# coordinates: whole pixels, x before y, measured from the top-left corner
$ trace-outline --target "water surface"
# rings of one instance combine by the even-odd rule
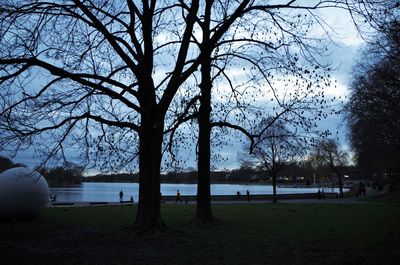
[[[54,188],[50,188],[50,193],[57,195],[57,201],[76,202],[98,202],[102,201],[111,202],[119,202],[119,192],[122,190],[124,194],[123,200],[128,200],[132,196],[135,201],[138,201],[138,197],[139,183],[115,183],[93,182],[83,182],[82,184],[78,185]],[[235,195],[238,190],[243,196],[248,189],[251,194],[272,194],[272,186],[268,185],[256,185],[234,184],[211,184],[211,195]],[[182,195],[196,195],[197,184],[181,184],[165,183],[161,185],[162,195],[175,195],[178,189]],[[310,193],[316,193],[319,188],[309,187],[305,188],[289,187],[277,187],[277,194]],[[338,188],[326,188],[324,192],[338,192]]]

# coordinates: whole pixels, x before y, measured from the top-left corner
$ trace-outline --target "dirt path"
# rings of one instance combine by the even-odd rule
[[[366,197],[359,198],[353,197],[335,198],[331,198],[323,199],[319,200],[315,198],[303,199],[286,199],[278,200],[279,203],[317,204],[361,204],[372,203],[369,201],[364,200],[364,198],[372,197],[377,195],[379,193],[374,193],[370,192]],[[127,206],[132,204],[131,202],[126,202],[122,203],[116,202],[56,202],[58,203],[49,204],[48,207],[82,207],[93,206],[93,207],[106,205],[111,206]],[[244,199],[240,200],[218,200],[212,201],[212,204],[237,204],[260,203],[272,203],[272,200],[250,200],[250,202]],[[191,201],[177,203],[177,205],[191,204],[190,205],[196,204],[196,201],[190,200]],[[175,201],[167,201],[163,204],[175,204]],[[136,201],[134,204],[137,204]]]

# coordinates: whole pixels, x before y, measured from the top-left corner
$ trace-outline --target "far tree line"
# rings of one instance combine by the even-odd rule
[[[67,165],[65,166],[59,166],[51,168],[41,168],[37,169],[46,179],[50,187],[79,184],[83,182],[138,182],[139,178],[138,173],[125,173],[86,175],[83,174],[83,168],[75,165]],[[278,184],[289,184],[312,185],[315,177],[318,185],[323,185],[327,183],[336,183],[336,177],[334,173],[327,164],[321,164],[315,165],[315,163],[309,160],[304,161],[289,163],[276,175]],[[228,170],[211,171],[211,177],[212,183],[251,183],[272,184],[272,177],[269,172],[261,167],[255,167],[245,164],[236,169]],[[184,171],[172,171],[161,175],[161,183],[196,183],[197,179],[197,172],[192,169]],[[10,168],[24,166],[23,164],[13,163],[11,159],[0,156],[0,173]],[[358,169],[354,166],[345,165],[339,169],[346,174],[357,175]]]
[[[84,180],[83,172],[84,168],[77,166],[73,164],[65,164],[67,165],[53,167],[51,168],[39,167],[35,170],[42,174],[48,183],[50,187],[79,184]],[[26,165],[19,163],[15,163],[10,159],[6,157],[0,156],[0,173],[9,169],[17,167],[26,167]]]

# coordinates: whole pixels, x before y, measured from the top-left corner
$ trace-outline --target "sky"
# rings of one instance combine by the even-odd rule
[[[359,37],[357,32],[352,25],[351,21],[339,11],[328,12],[320,14],[329,25],[334,25],[331,32],[335,39],[336,45],[331,46],[327,56],[321,59],[322,62],[331,63],[335,68],[332,73],[332,79],[337,80],[338,84],[336,88],[331,87],[324,91],[326,95],[344,98],[349,95],[349,84],[352,73],[352,68],[363,44],[363,40]],[[213,161],[212,164],[217,169],[231,169],[239,167],[238,155],[243,149],[241,144],[231,142],[227,145],[217,151],[225,158],[223,162],[219,161]],[[320,124],[321,128],[328,129],[333,132],[339,131],[338,137],[345,148],[349,148],[347,137],[347,131],[344,122],[343,116],[331,116],[324,120]],[[34,157],[31,150],[19,152],[13,160],[15,162],[24,164],[30,167],[34,167],[39,163],[39,159]],[[189,158],[185,166],[195,168],[195,159],[194,152],[186,154]],[[79,164],[79,158],[73,150],[69,155],[72,162]],[[1,153],[0,154],[7,156],[7,154]],[[97,171],[90,171],[90,172],[94,173]]]

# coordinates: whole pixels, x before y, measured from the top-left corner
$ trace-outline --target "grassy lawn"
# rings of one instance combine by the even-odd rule
[[[9,221],[0,223],[0,258],[2,264],[219,264],[375,264],[400,264],[400,203],[374,203],[349,205],[323,204],[268,204],[215,205],[213,209],[218,222],[212,225],[203,225],[194,220],[195,205],[163,205],[162,212],[164,220],[171,228],[165,233],[142,238],[132,234],[130,227],[134,219],[135,207],[122,207],[48,208],[39,219],[32,221]]]
[[[400,204],[400,184],[397,184],[394,190],[390,192],[386,193],[373,197],[365,198],[364,200],[368,201],[386,203],[394,203]]]

